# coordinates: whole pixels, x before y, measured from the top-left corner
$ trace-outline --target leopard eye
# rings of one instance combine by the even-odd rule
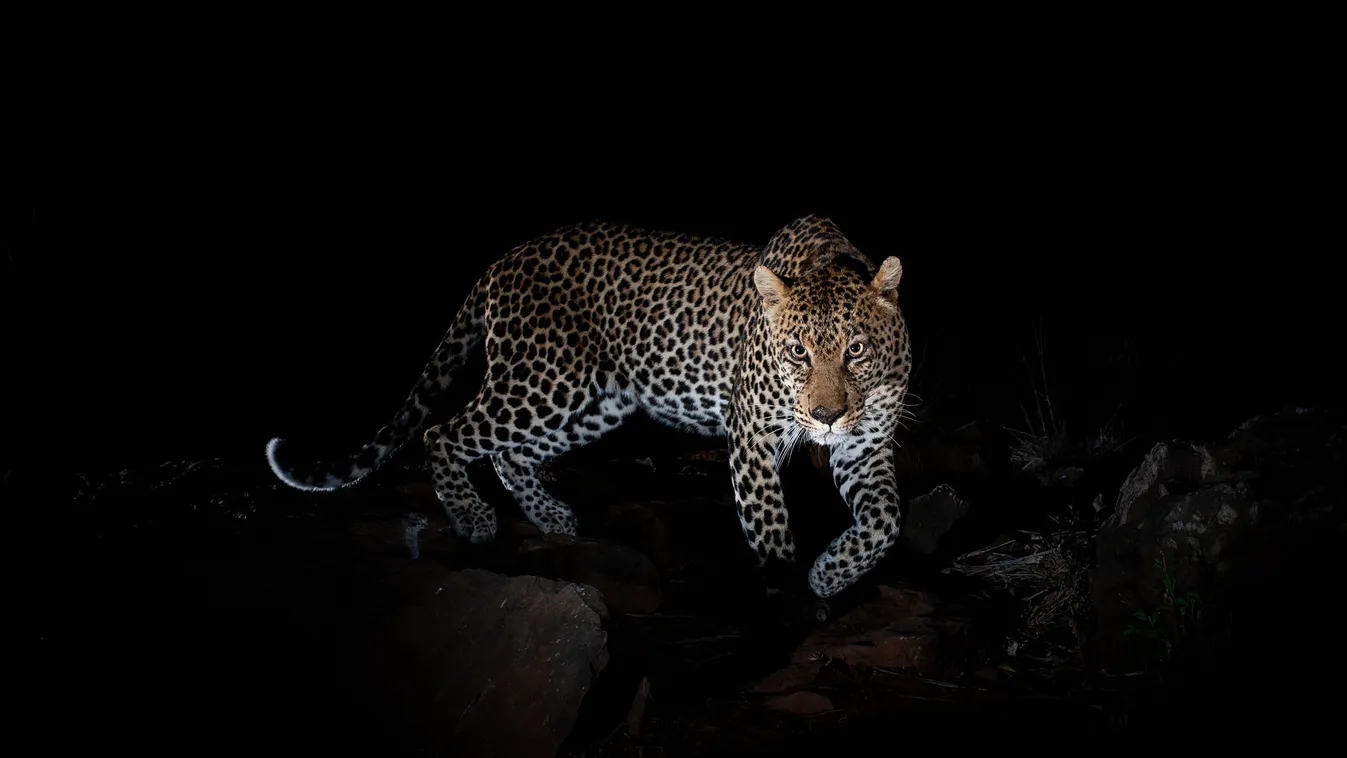
[[[848,349],[848,356],[854,358],[858,357],[864,354],[866,350],[866,343],[861,340],[850,345]]]
[[[801,344],[796,343],[788,346],[788,353],[793,359],[803,361],[808,355],[808,350]]]

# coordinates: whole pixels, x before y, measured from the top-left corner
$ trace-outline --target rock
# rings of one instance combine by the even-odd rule
[[[630,736],[636,736],[640,733],[646,708],[651,699],[651,686],[648,677],[643,677],[637,689],[627,713],[625,723],[626,733]]]
[[[907,512],[899,539],[926,556],[934,553],[941,538],[952,529],[956,521],[967,514],[969,507],[950,486],[941,484],[925,495],[914,498],[908,504]]]
[[[606,535],[623,544],[628,544],[638,548],[650,558],[659,571],[668,571],[673,565],[674,559],[672,532],[665,502],[621,502],[609,507],[604,527]]]
[[[1314,463],[1342,466],[1347,463],[1347,429],[1343,425],[1342,414],[1303,408],[1290,408],[1277,413],[1258,416],[1244,422],[1232,432],[1220,450],[1223,463],[1229,467],[1282,473]]]
[[[812,684],[828,660],[841,660],[853,668],[875,668],[906,669],[921,672],[935,670],[942,642],[964,635],[967,622],[959,616],[946,613],[936,614],[934,603],[925,593],[912,589],[880,585],[878,597],[837,618],[809,636],[792,654],[788,665],[754,684],[750,691],[762,694],[778,694],[791,692]]]
[[[1051,485],[1070,488],[1078,486],[1086,477],[1086,473],[1085,469],[1074,466],[1063,466],[1054,470],[1051,476]]]
[[[1121,485],[1115,506],[1096,534],[1096,566],[1090,577],[1098,628],[1092,646],[1107,664],[1117,668],[1140,667],[1150,660],[1176,653],[1200,638],[1199,625],[1217,616],[1228,621],[1233,607],[1278,586],[1272,578],[1286,573],[1283,582],[1328,581],[1300,567],[1314,561],[1316,552],[1331,554],[1343,547],[1343,420],[1329,415],[1285,412],[1249,420],[1222,442],[1209,444],[1173,440],[1155,445]],[[1185,604],[1200,604],[1205,615],[1201,621]],[[1155,629],[1138,612],[1158,621]],[[1338,547],[1324,544],[1336,538]]]
[[[981,668],[974,672],[975,676],[981,679],[991,682],[998,682],[1003,678],[1003,674],[1001,670],[995,667],[988,666]]]
[[[1217,465],[1210,452],[1205,446],[1188,442],[1175,441],[1157,443],[1131,473],[1120,487],[1113,513],[1105,523],[1119,525],[1139,522],[1144,516],[1144,511],[1157,500],[1167,497],[1175,487],[1191,488],[1217,475]]]
[[[799,691],[789,694],[768,698],[764,704],[767,708],[795,715],[807,716],[834,710],[834,705],[830,699],[818,693],[809,691]]]
[[[431,590],[381,624],[372,635],[369,657],[386,716],[399,724],[408,744],[390,747],[390,753],[406,747],[408,753],[552,758],[571,730],[585,696],[607,663],[606,608],[595,590],[583,585],[528,576],[510,577],[475,569],[449,573]]]
[[[457,540],[450,525],[441,512],[428,510],[414,502],[409,505],[397,501],[388,503],[386,510],[371,510],[351,518],[345,531],[360,548],[371,555],[396,556],[412,560],[422,560],[432,555],[448,555],[453,554]],[[397,506],[404,506],[401,515],[393,508]]]
[[[598,590],[602,595],[609,610],[618,614],[651,613],[658,609],[663,600],[659,573],[649,558],[637,550],[612,542],[559,535],[545,535],[538,538],[524,540],[517,551],[512,573],[522,573],[586,584]]]

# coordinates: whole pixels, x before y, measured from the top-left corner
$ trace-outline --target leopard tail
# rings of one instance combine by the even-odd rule
[[[466,364],[468,354],[483,341],[488,289],[494,270],[494,265],[477,282],[426,365],[419,379],[391,421],[380,429],[358,452],[341,460],[300,462],[284,460],[284,438],[272,438],[266,446],[266,457],[272,471],[286,485],[305,491],[330,491],[350,486],[360,481],[381,466],[408,440],[420,434],[427,425],[434,402],[447,390],[453,377]]]

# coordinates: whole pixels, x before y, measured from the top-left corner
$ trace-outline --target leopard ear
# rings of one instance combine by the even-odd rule
[[[872,281],[871,286],[881,298],[890,303],[896,305],[897,301],[897,292],[902,273],[902,266],[898,257],[890,256],[884,260]]]
[[[755,268],[753,278],[755,286],[763,301],[764,307],[769,308],[776,306],[786,296],[787,288],[785,282],[765,266],[760,265]]]

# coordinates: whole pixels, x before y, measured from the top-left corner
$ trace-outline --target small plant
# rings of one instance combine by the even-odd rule
[[[1097,523],[1086,519],[1078,509],[1071,507],[1061,516],[1050,517],[1056,528],[1046,533],[1016,530],[1016,536],[981,549],[962,554],[940,572],[982,577],[992,585],[1008,593],[1023,604],[1022,627],[1019,631],[1022,641],[1037,641],[1069,631],[1078,653],[1084,635],[1079,621],[1093,613],[1088,577]]]
[[[1111,456],[1120,452],[1127,445],[1137,438],[1123,439],[1122,424],[1119,416],[1121,405],[1114,409],[1113,413],[1100,429],[1097,435],[1085,444],[1085,451],[1088,456],[1094,458],[1102,458]]]
[[[1159,660],[1164,664],[1172,660],[1176,650],[1181,649],[1202,618],[1203,603],[1198,592],[1178,593],[1177,580],[1162,557],[1157,559],[1152,566],[1160,573],[1161,591],[1161,605],[1149,612],[1138,608],[1133,614],[1134,622],[1130,622],[1123,632],[1124,636],[1137,636],[1155,641],[1159,649]]]
[[[1135,438],[1124,439],[1120,413],[1121,403],[1091,439],[1083,439],[1069,430],[1064,416],[1060,414],[1049,391],[1046,366],[1043,328],[1040,321],[1033,333],[1035,352],[1037,356],[1037,373],[1028,359],[1022,359],[1025,364],[1034,404],[1032,409],[1021,407],[1024,423],[1021,428],[1003,427],[1011,437],[1010,463],[1022,471],[1036,471],[1067,458],[1084,459],[1105,458],[1118,453]]]

